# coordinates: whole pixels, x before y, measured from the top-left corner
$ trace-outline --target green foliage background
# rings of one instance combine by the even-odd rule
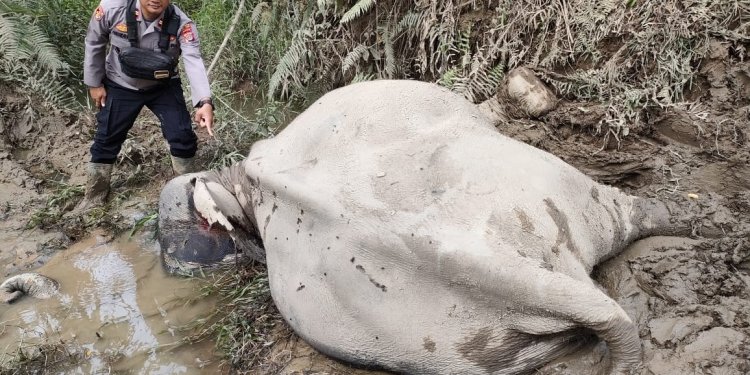
[[[73,68],[76,64],[81,65],[83,57],[83,48],[75,44],[85,32],[85,28],[81,31],[80,24],[88,19],[91,11],[83,9],[90,8],[93,1],[73,0],[0,0],[0,82],[7,83],[43,100],[52,105],[66,107],[74,105],[75,88],[69,86],[76,78],[80,78],[80,69]]]
[[[602,126],[623,135],[643,124],[644,108],[662,108],[681,101],[712,39],[730,45],[735,58],[744,59],[750,36],[750,0],[666,0],[658,3],[638,0],[479,0],[471,1],[449,0],[317,0],[299,1],[175,0],[197,23],[202,40],[202,49],[207,66],[219,49],[235,13],[242,11],[238,24],[211,75],[215,94],[224,106],[224,142],[213,151],[218,165],[235,159],[252,140],[271,134],[283,119],[292,101],[303,105],[321,93],[354,82],[386,78],[407,78],[438,82],[478,103],[492,96],[508,70],[521,65],[531,67],[566,99],[602,102],[611,108]],[[97,0],[0,0],[0,81],[16,83],[36,93],[54,106],[71,106],[84,90],[80,83],[84,32]]]

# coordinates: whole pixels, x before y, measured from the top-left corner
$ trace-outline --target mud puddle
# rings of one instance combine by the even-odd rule
[[[25,231],[21,231],[8,222],[0,222],[0,243],[3,244],[4,250],[0,252],[0,263],[3,276],[18,273],[31,268],[35,268],[43,264],[49,257],[43,249],[44,244],[60,242],[65,240],[59,233],[47,233],[37,229]]]
[[[197,331],[200,322],[211,314],[215,307],[215,299],[201,296],[201,282],[197,279],[170,277],[162,269],[156,244],[147,238],[129,239],[125,236],[109,242],[100,237],[94,236],[74,245],[67,250],[60,252],[36,271],[58,281],[60,285],[59,297],[46,300],[25,297],[15,304],[0,306],[0,362],[5,363],[21,352],[33,356],[39,345],[62,344],[71,357],[76,355],[79,360],[64,366],[54,372],[96,374],[122,371],[135,374],[192,374],[221,373],[218,359],[214,353],[214,342],[207,340],[197,343],[186,344],[181,341]]]

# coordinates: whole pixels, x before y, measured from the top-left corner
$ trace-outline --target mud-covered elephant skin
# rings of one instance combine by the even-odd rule
[[[232,258],[237,251],[267,262],[271,291],[278,309],[295,332],[323,353],[352,363],[411,374],[525,374],[595,338],[606,341],[612,362],[603,372],[629,373],[640,364],[641,344],[634,324],[620,306],[598,288],[589,276],[594,266],[624,249],[630,242],[648,235],[673,233],[679,229],[662,202],[634,197],[597,183],[553,155],[501,135],[477,106],[436,85],[410,81],[377,81],[340,88],[322,97],[275,137],[255,143],[244,161],[222,171],[197,173],[176,178],[162,190],[159,215],[162,251],[168,269],[182,271]]]
[[[0,300],[5,303],[13,303],[23,296],[27,295],[35,298],[44,299],[50,298],[58,294],[59,286],[57,281],[37,273],[23,273],[11,277],[7,279],[0,284]]]

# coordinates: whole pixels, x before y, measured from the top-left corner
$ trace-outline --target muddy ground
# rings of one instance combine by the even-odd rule
[[[560,103],[557,109],[539,121],[517,120],[497,127],[503,133],[557,155],[595,179],[640,196],[657,196],[694,213],[693,234],[690,238],[656,238],[640,243],[596,270],[595,277],[637,322],[644,348],[643,374],[750,374],[750,144],[750,64],[732,59],[727,48],[715,43],[709,60],[702,62],[698,79],[685,97],[691,102],[644,112],[646,123],[633,129],[627,137],[605,136],[607,127],[601,123],[606,108],[596,103]],[[143,115],[131,134],[113,178],[113,197],[117,208],[104,217],[59,219],[55,210],[45,209],[49,199],[62,196],[66,187],[84,184],[84,167],[94,126],[93,113],[46,112],[26,96],[6,93],[0,99],[0,240],[4,245],[0,250],[3,276],[35,268],[97,226],[113,231],[130,229],[141,218],[155,212],[159,189],[171,177],[168,156],[154,117]],[[327,359],[309,348],[284,327],[277,327],[277,340],[265,364],[258,367],[256,373],[367,373]],[[539,371],[545,374],[584,374],[606,355],[603,346],[593,346],[580,355],[553,363]],[[82,192],[68,191],[75,198],[62,205],[69,209]]]

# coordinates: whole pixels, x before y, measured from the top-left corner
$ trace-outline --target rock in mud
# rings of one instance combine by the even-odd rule
[[[504,98],[506,103],[505,108],[506,113],[512,117],[517,118],[522,118],[526,117],[535,118],[539,118],[554,109],[558,101],[554,93],[538,78],[534,74],[530,69],[522,67],[515,69],[508,73],[505,82],[505,86],[500,96]]]

